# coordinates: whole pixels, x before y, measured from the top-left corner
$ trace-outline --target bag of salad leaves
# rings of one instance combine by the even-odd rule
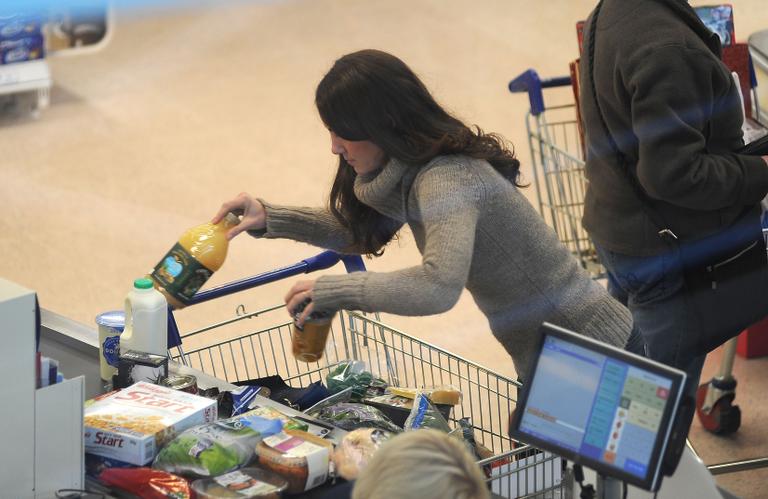
[[[153,468],[181,475],[197,477],[206,477],[217,476],[241,468],[250,462],[253,457],[256,445],[264,438],[279,433],[284,425],[279,419],[269,419],[253,415],[243,415],[198,426],[185,430],[160,450],[153,463]]]

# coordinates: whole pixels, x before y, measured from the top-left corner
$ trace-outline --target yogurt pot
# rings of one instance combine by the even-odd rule
[[[125,315],[123,310],[115,310],[102,313],[97,316],[95,320],[98,327],[100,368],[100,378],[110,385],[113,375],[117,374],[117,369],[119,360],[120,346],[120,334],[123,332],[125,324]]]

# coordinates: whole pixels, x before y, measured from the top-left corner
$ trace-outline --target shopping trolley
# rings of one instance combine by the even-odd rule
[[[526,126],[539,212],[545,220],[555,231],[559,239],[594,277],[602,277],[605,271],[598,261],[596,250],[588,234],[581,225],[586,187],[586,179],[584,171],[584,156],[575,102],[545,107],[542,89],[572,85],[570,76],[542,80],[534,69],[529,69],[512,80],[507,87],[512,93],[525,92],[529,95],[530,108],[526,115]]]
[[[456,427],[459,419],[469,417],[477,440],[490,450],[493,455],[478,462],[491,475],[488,479],[492,491],[504,497],[566,498],[573,486],[572,477],[561,458],[513,441],[506,435],[509,414],[513,410],[519,383],[454,354],[409,335],[382,322],[376,314],[341,311],[334,318],[323,358],[314,363],[299,363],[291,354],[292,320],[270,321],[270,313],[284,314],[282,304],[248,311],[249,307],[241,303],[232,317],[180,334],[174,314],[169,318],[170,336],[175,338],[170,354],[172,359],[226,381],[233,382],[279,374],[289,386],[302,387],[322,379],[341,362],[347,360],[364,361],[371,372],[394,386],[421,386],[450,384],[459,388],[463,395],[461,405],[455,406],[449,419]],[[293,265],[230,283],[196,294],[189,305],[194,305],[293,276],[329,268],[342,261],[348,272],[366,270],[360,256],[344,256],[327,251]],[[223,329],[245,323],[245,331],[229,334]],[[268,322],[264,327],[248,327],[256,317]],[[185,344],[198,343],[192,348],[181,347]]]

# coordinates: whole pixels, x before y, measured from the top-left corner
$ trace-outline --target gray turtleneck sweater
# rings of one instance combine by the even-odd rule
[[[546,321],[619,347],[626,345],[632,324],[630,313],[589,277],[515,186],[503,177],[488,162],[460,156],[442,156],[421,167],[408,166],[392,159],[380,171],[356,178],[354,191],[359,200],[396,221],[410,226],[423,260],[419,264],[393,272],[365,272],[319,277],[314,288],[315,307],[319,310],[351,309],[415,316],[441,313],[453,307],[465,286],[489,321],[491,331],[512,357],[517,372],[523,377],[528,371],[540,324]],[[346,253],[360,252],[351,246],[352,236],[327,209],[280,206],[264,203],[267,211],[267,225],[262,237],[291,239]]]

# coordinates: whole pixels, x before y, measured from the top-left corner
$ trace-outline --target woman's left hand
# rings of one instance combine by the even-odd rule
[[[313,291],[315,283],[315,280],[297,281],[285,297],[286,307],[291,317],[294,317],[294,310],[303,302],[309,298],[310,300],[313,298]],[[314,304],[312,300],[303,310],[297,322],[300,327],[302,327],[306,319],[313,310]]]

